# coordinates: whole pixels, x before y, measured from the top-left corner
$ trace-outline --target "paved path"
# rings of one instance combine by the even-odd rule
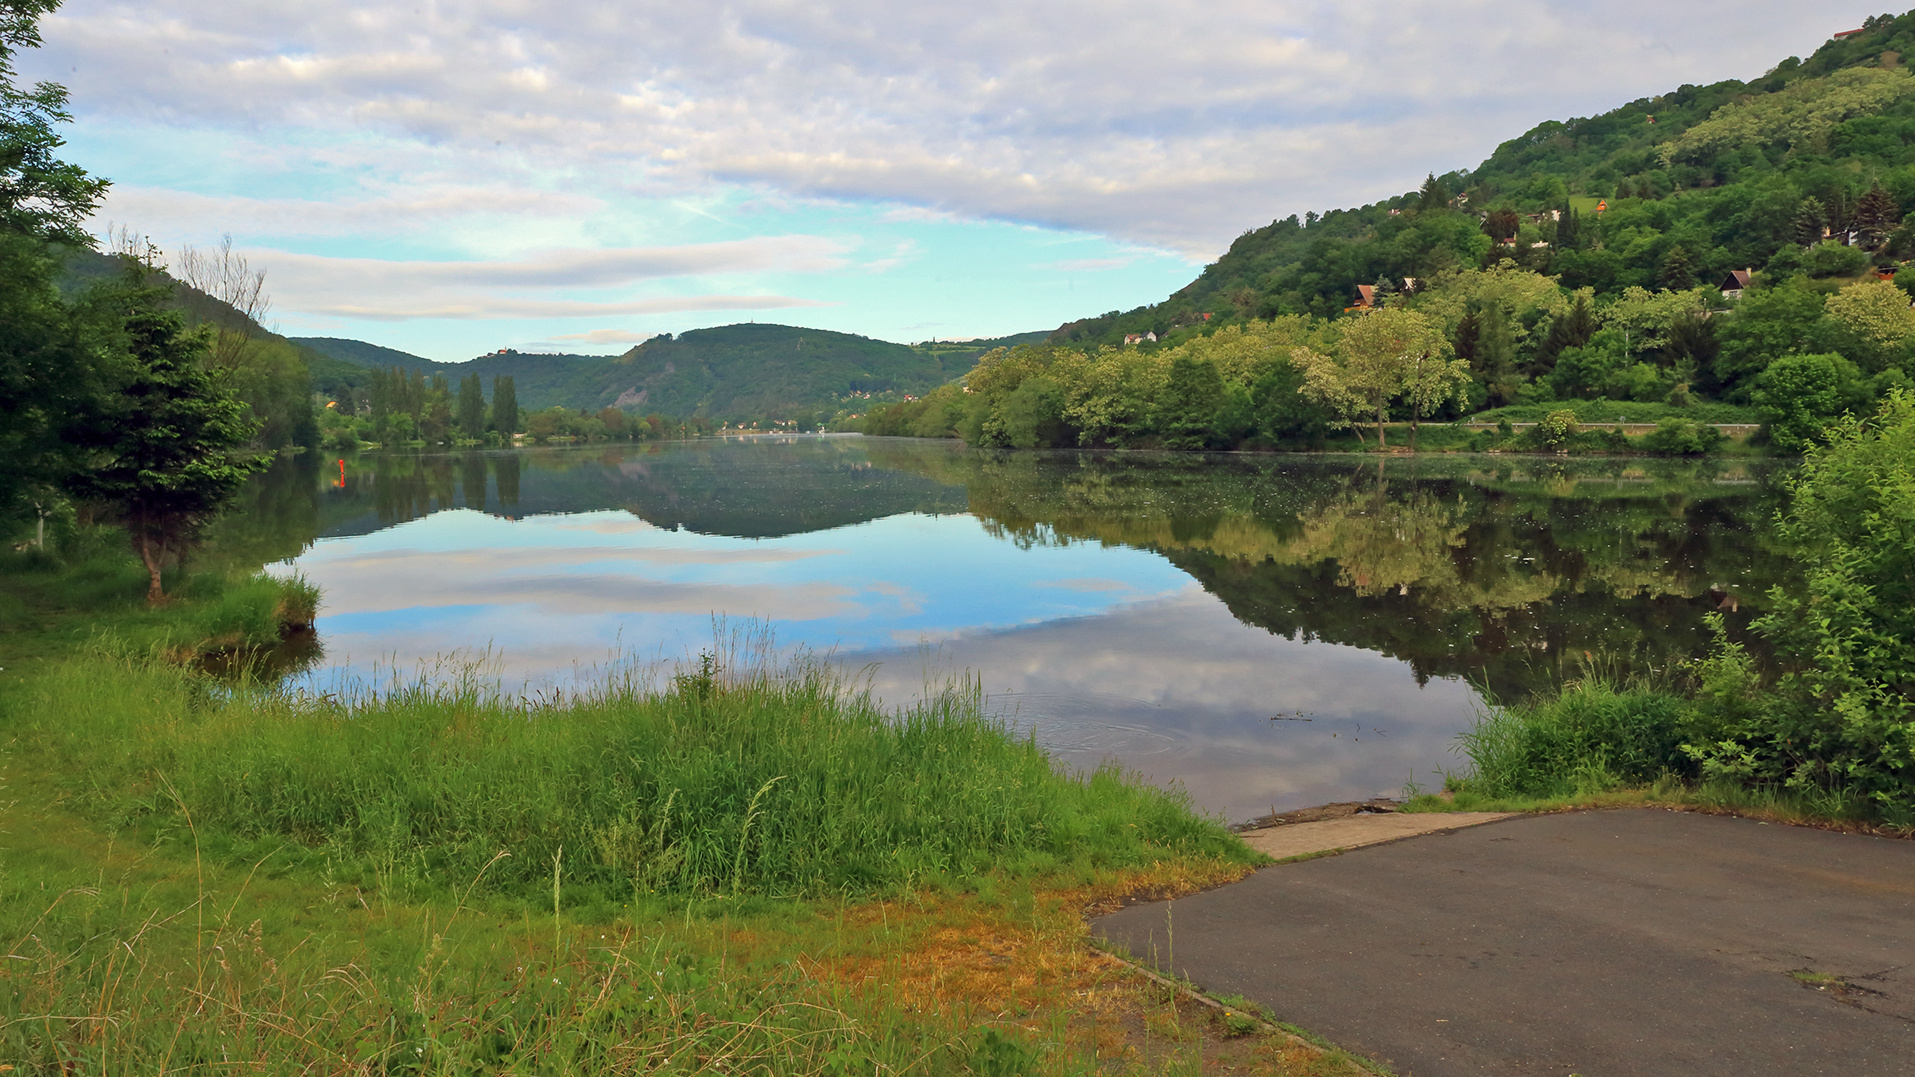
[[[1264,869],[1239,883],[1171,903],[1133,906],[1095,922],[1098,934],[1214,993],[1243,995],[1268,1007],[1280,1018],[1387,1063],[1402,1077],[1690,1075],[1901,1077],[1915,1072],[1915,843],[1649,809],[1518,818]]]
[[[1510,818],[1509,813],[1467,812],[1439,813],[1369,813],[1365,812],[1334,819],[1266,827],[1242,832],[1240,836],[1246,844],[1276,859],[1286,858],[1341,849],[1350,849]]]

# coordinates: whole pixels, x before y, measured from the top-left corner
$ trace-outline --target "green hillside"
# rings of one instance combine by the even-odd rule
[[[1357,286],[1431,279],[1458,267],[1487,267],[1504,258],[1605,299],[1629,289],[1716,283],[1732,270],[1766,268],[1783,277],[1805,269],[1814,279],[1854,274],[1871,259],[1854,257],[1857,246],[1869,246],[1882,264],[1915,255],[1915,235],[1895,225],[1915,204],[1915,82],[1901,62],[1915,47],[1915,15],[1874,18],[1861,34],[1825,43],[1806,61],[1791,57],[1758,79],[1682,87],[1593,117],[1547,122],[1505,143],[1475,170],[1431,178],[1423,189],[1368,206],[1283,219],[1245,233],[1194,281],[1159,304],[1067,323],[1051,335],[1059,343],[1117,343],[1130,333],[1182,336],[1232,322],[1290,314],[1335,315],[1354,304]],[[1856,246],[1805,250],[1801,240],[1824,230]]]
[[[701,414],[720,420],[777,419],[800,413],[831,412],[865,395],[896,396],[920,394],[970,371],[980,356],[994,348],[1042,340],[1043,331],[987,340],[902,345],[833,331],[754,323],[697,330],[652,338],[616,357],[540,354],[507,350],[460,363],[442,363],[366,342],[336,338],[295,338],[295,342],[337,362],[361,369],[396,367],[454,379],[477,373],[488,387],[496,374],[514,378],[520,406],[529,411],[555,406],[594,411],[609,405],[630,411],[678,416]]]

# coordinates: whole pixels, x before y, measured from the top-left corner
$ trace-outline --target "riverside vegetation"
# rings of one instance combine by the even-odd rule
[[[0,578],[0,731],[6,838],[0,849],[0,927],[11,959],[0,973],[0,1056],[23,1072],[145,1072],[592,1073],[715,1069],[767,1073],[1050,1073],[1196,1070],[1223,1060],[1271,1073],[1357,1073],[1354,1060],[1294,1039],[1256,1035],[1141,978],[1085,944],[1083,909],[1135,892],[1172,893],[1240,876],[1255,859],[1217,823],[1196,815],[1186,799],[1111,770],[1072,776],[980,713],[975,688],[959,684],[894,717],[823,662],[731,640],[661,685],[630,671],[583,695],[527,700],[497,694],[479,675],[395,685],[349,698],[289,695],[260,664],[181,661],[214,652],[273,653],[289,623],[311,619],[311,589],[223,563],[216,548],[159,609],[142,602],[143,570],[96,529],[63,526],[44,550],[9,553]]]
[[[1560,691],[1492,710],[1464,742],[1471,768],[1445,783],[1456,807],[1598,797],[1630,788],[1701,805],[1769,810],[1790,818],[1829,820],[1915,833],[1915,619],[1915,399],[1897,390],[1875,417],[1842,420],[1789,483],[1791,500],[1778,519],[1780,537],[1807,565],[1801,585],[1771,590],[1766,611],[1751,623],[1747,639],[1730,635],[1720,614],[1710,617],[1717,644],[1707,657],[1656,671],[1626,673],[1599,668]]]

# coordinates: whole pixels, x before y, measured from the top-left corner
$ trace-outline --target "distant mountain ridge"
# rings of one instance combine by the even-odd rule
[[[320,337],[292,338],[293,342],[336,362],[362,370],[395,367],[454,379],[478,373],[489,391],[493,376],[512,376],[521,408],[536,410],[556,405],[592,411],[611,405],[632,411],[679,416],[698,414],[725,420],[768,418],[837,408],[858,393],[920,394],[968,372],[982,355],[996,347],[1042,340],[1045,331],[957,343],[899,344],[831,331],[762,323],[748,323],[662,335],[648,340],[615,357],[530,353],[507,349],[460,363],[444,363],[358,340]]]

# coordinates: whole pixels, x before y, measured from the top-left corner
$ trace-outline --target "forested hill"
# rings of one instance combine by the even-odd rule
[[[1732,270],[1768,268],[1783,277],[1807,268],[1814,277],[1833,277],[1861,269],[1847,252],[1804,250],[1803,239],[1827,229],[1838,239],[1894,222],[1915,206],[1915,84],[1902,59],[1915,59],[1915,14],[1871,19],[1860,33],[1828,40],[1805,61],[1791,57],[1758,79],[1679,88],[1590,118],[1546,122],[1503,145],[1474,171],[1432,177],[1422,190],[1368,206],[1288,218],[1245,233],[1192,283],[1159,304],[1067,323],[1050,336],[1055,342],[1118,343],[1127,334],[1187,335],[1203,327],[1286,314],[1334,315],[1353,305],[1359,284],[1401,289],[1404,279],[1427,280],[1450,268],[1488,266],[1504,258],[1605,298],[1632,286],[1654,288],[1716,282]],[[1915,255],[1915,233],[1903,229],[1886,244],[1865,243],[1891,262]]]
[[[295,342],[336,360],[362,368],[395,367],[454,378],[477,373],[488,386],[497,374],[513,377],[520,406],[534,411],[556,405],[594,411],[609,405],[632,411],[679,416],[702,414],[715,419],[779,419],[806,413],[831,412],[859,394],[890,395],[919,394],[968,372],[980,356],[993,348],[1042,340],[1044,332],[981,341],[903,345],[832,331],[752,323],[657,336],[616,357],[542,354],[505,350],[460,363],[441,363],[365,342],[333,338],[296,338]]]

